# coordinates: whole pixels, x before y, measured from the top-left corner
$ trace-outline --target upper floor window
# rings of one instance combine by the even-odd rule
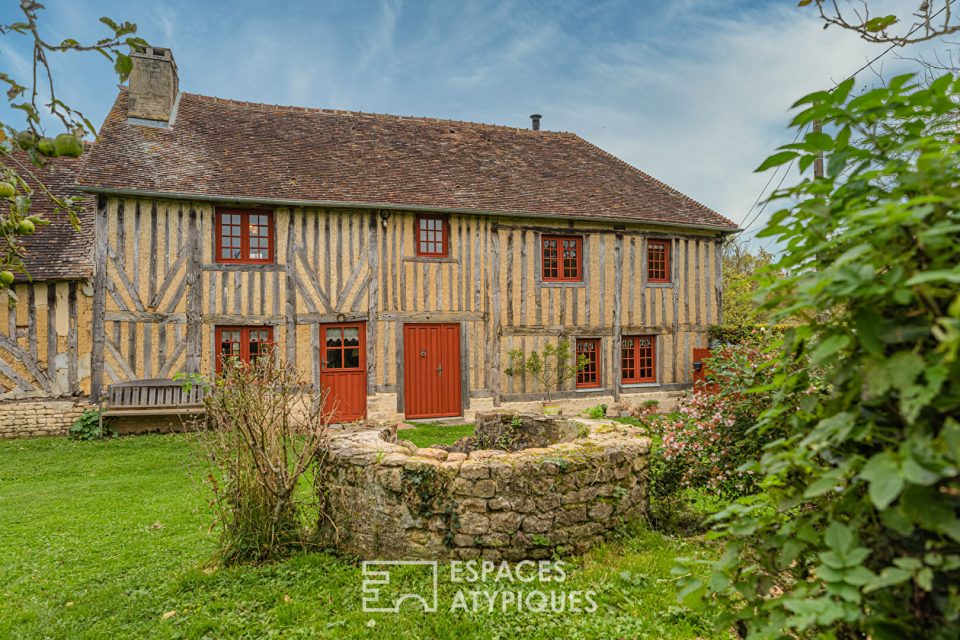
[[[647,278],[648,282],[657,283],[671,283],[671,244],[669,240],[651,239],[647,241]]]
[[[593,338],[576,340],[576,353],[577,363],[576,386],[578,388],[600,387],[600,340]]]
[[[624,336],[621,341],[621,357],[622,383],[630,384],[656,382],[656,336]]]
[[[541,239],[542,278],[546,282],[582,282],[582,244],[583,238],[578,236],[543,235]]]
[[[274,259],[273,212],[253,210],[220,210],[216,212],[216,261],[223,263],[271,263]]]
[[[427,215],[421,214],[416,217],[416,255],[426,257],[449,257],[449,225],[446,217],[439,215]]]
[[[264,327],[251,327],[237,326],[233,327],[217,326],[216,331],[216,340],[218,348],[216,367],[218,374],[222,369],[224,361],[234,359],[239,362],[248,364],[260,357],[268,354],[272,348],[273,342],[273,328],[268,326]]]

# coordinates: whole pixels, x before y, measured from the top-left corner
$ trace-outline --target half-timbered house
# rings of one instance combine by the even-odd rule
[[[542,392],[532,378],[506,375],[508,352],[540,350],[549,342],[567,338],[588,363],[557,396],[576,406],[684,389],[692,383],[693,349],[706,346],[708,325],[719,322],[722,291],[719,243],[736,227],[729,220],[573,134],[527,129],[434,119],[255,104],[180,92],[176,65],[169,50],[155,48],[136,55],[129,87],[121,90],[76,180],[95,200],[90,307],[90,375],[81,384],[95,398],[113,383],[194,371],[213,377],[224,354],[246,359],[271,346],[335,399],[342,419],[459,417],[488,407],[539,400]]]

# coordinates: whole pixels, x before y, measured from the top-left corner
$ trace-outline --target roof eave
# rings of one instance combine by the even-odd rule
[[[563,214],[550,214],[515,211],[497,211],[481,209],[441,207],[406,204],[371,202],[322,200],[309,200],[216,195],[180,192],[121,189],[78,184],[79,189],[93,194],[164,199],[177,199],[229,204],[266,205],[292,207],[325,207],[398,210],[477,215],[492,215],[538,219],[549,218],[568,220],[645,224],[671,228],[694,229],[716,232],[722,235],[737,233],[742,230],[735,227],[723,226],[598,216],[574,216]]]

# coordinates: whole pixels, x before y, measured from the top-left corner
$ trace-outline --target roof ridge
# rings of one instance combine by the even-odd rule
[[[577,141],[585,144],[601,154],[605,157],[614,161],[644,176],[673,194],[678,196],[682,199],[703,208],[716,215],[733,226],[738,226],[734,222],[710,207],[674,188],[639,168],[611,153],[605,150],[575,133],[570,133],[569,135]]]
[[[422,116],[415,116],[314,107],[308,107],[292,105],[281,105],[238,100],[187,92],[182,92],[183,94],[209,102],[230,106],[249,108],[264,111],[302,113],[373,118],[384,118],[399,121],[422,122],[439,124],[462,125],[473,127],[516,132],[532,135],[575,136],[572,132],[562,131],[540,130],[504,125],[453,119]]]

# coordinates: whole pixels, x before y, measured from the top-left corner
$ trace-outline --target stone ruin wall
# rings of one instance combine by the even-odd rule
[[[417,448],[408,442],[397,441],[393,430],[366,430],[333,437],[321,477],[324,499],[321,530],[332,531],[329,542],[342,552],[368,559],[475,559],[503,560],[538,559],[586,551],[622,522],[644,514],[647,506],[647,459],[650,443],[637,429],[600,421],[581,421],[589,425],[590,435],[572,441],[510,453],[488,449],[458,454],[432,448]]]

